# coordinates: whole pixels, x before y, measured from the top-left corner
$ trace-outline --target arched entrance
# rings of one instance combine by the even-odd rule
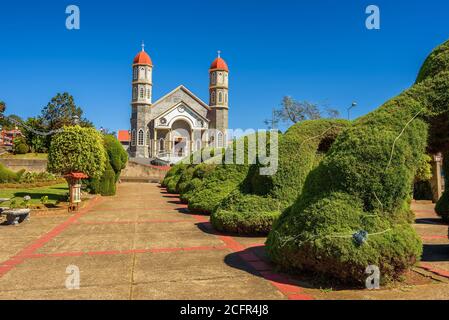
[[[191,132],[191,126],[186,120],[180,119],[174,122],[171,127],[171,139],[173,154],[176,157],[183,157],[187,156],[190,152]]]

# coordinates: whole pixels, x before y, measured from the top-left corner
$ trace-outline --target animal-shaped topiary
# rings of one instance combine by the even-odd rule
[[[270,231],[273,223],[280,215],[283,210],[294,202],[301,192],[307,175],[321,160],[329,149],[332,143],[336,138],[348,125],[348,121],[340,120],[319,119],[305,121],[294,125],[283,135],[279,142],[279,149],[278,154],[279,162],[277,171],[271,176],[261,176],[258,166],[253,166],[244,180],[233,191],[228,197],[224,198],[211,216],[211,221],[214,227],[221,231],[250,235],[264,235]]]
[[[449,41],[434,50],[425,62],[414,85],[373,112],[355,121],[354,125],[339,136],[320,165],[309,174],[302,193],[293,205],[285,211],[275,225],[267,241],[268,253],[272,260],[285,269],[306,270],[330,276],[344,282],[364,283],[367,276],[365,272],[369,265],[379,266],[382,280],[398,279],[407,269],[418,261],[422,253],[422,243],[411,225],[410,198],[414,177],[425,152],[444,151],[448,149],[449,136],[447,127],[449,111]],[[362,240],[359,235],[365,235]]]

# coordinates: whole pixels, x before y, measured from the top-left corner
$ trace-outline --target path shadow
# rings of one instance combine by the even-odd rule
[[[349,290],[358,290],[365,289],[362,287],[350,286],[335,282],[329,279],[325,279],[313,274],[304,272],[296,274],[288,274],[276,269],[276,267],[269,259],[265,250],[265,246],[258,246],[256,247],[250,247],[238,252],[234,252],[229,254],[224,258],[224,262],[231,267],[248,273],[252,275],[272,282],[276,284],[276,286],[293,286],[301,288],[320,290],[330,288],[334,291]]]
[[[222,233],[213,228],[213,227],[210,222],[200,222],[195,224],[202,232],[212,235],[225,236],[229,236],[235,238],[248,239],[252,239],[264,237],[264,235],[242,235],[226,232],[228,233]],[[208,215],[203,215],[206,216]]]
[[[32,200],[40,200],[42,197],[47,196],[49,201],[64,201],[66,197],[64,195],[60,195],[43,193],[31,193],[21,192],[18,192],[14,193],[14,198],[22,199],[26,196],[30,196]]]
[[[449,260],[449,244],[424,244],[423,248],[423,252],[422,261],[425,262],[448,262]]]
[[[415,220],[416,225],[417,224],[422,224],[439,225],[449,225],[449,224],[445,222],[440,218],[419,218]]]

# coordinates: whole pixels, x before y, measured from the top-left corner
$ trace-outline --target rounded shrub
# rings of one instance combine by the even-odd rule
[[[244,180],[220,203],[212,214],[211,221],[215,228],[224,231],[253,235],[266,234],[270,231],[273,223],[280,215],[282,211],[293,203],[301,192],[308,173],[318,164],[342,130],[347,127],[348,122],[344,120],[335,120],[321,119],[301,122],[291,127],[282,137],[279,142],[278,157],[279,161],[277,170],[273,175],[265,176],[260,174],[260,166],[252,166]]]
[[[103,196],[112,196],[116,194],[116,174],[113,168],[109,162],[106,165],[106,169],[100,178],[95,178],[90,180],[89,185],[92,193],[96,194],[100,194]]]
[[[443,170],[445,173],[445,185],[446,187],[444,192],[442,196],[437,203],[435,207],[435,211],[445,222],[449,222],[449,175],[448,177],[449,171],[449,152],[444,153],[443,166]]]
[[[369,114],[360,118],[339,136],[321,163],[309,173],[302,192],[292,206],[284,211],[270,233],[267,242],[267,251],[272,260],[285,269],[304,270],[339,279],[343,282],[361,284],[366,280],[365,269],[371,265],[379,266],[383,280],[400,279],[403,273],[420,259],[422,248],[420,239],[410,224],[413,218],[410,207],[413,182],[422,164],[423,155],[427,150],[431,152],[448,150],[449,136],[446,129],[437,125],[449,119],[449,41],[435,50],[423,65],[417,81],[412,87]]]
[[[26,154],[30,151],[30,147],[27,145],[26,140],[26,139],[22,137],[18,137],[14,139],[13,152],[14,154],[18,154],[21,155]]]
[[[115,136],[111,135],[103,135],[103,142],[107,155],[105,164],[106,168],[101,177],[88,179],[87,184],[92,194],[100,194],[103,196],[112,196],[116,194],[116,185],[120,177],[121,171],[126,167],[128,159],[128,154]]]
[[[179,163],[179,164],[173,166],[167,173],[161,185],[166,188],[169,193],[177,194],[178,193],[177,186],[180,179],[183,173],[187,166],[183,163]]]
[[[20,176],[16,173],[10,170],[0,163],[0,183],[9,183],[18,181],[18,180]]]
[[[247,176],[251,167],[248,163],[257,162],[257,135],[254,134],[235,140],[232,145],[218,153],[211,154],[212,158],[205,161],[199,172],[202,176],[201,183],[196,183],[195,188],[189,189],[188,206],[190,210],[205,214],[209,214],[215,211],[220,202],[239,186]],[[203,174],[201,170],[207,168]],[[250,153],[255,159],[251,159]],[[256,142],[253,145],[252,141]],[[242,150],[237,149],[242,148]]]
[[[64,175],[74,172],[83,172],[91,178],[100,178],[104,171],[106,166],[107,154],[103,144],[102,136],[98,131],[93,128],[83,128],[79,126],[71,126],[69,127],[64,127],[62,131],[53,136],[48,156],[48,171],[54,173]]]

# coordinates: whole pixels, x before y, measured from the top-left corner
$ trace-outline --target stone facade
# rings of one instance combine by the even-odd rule
[[[209,71],[210,76],[209,83],[209,104],[205,103],[183,85],[176,88],[152,104],[153,68],[151,60],[147,53],[143,50],[134,58],[133,69],[132,94],[131,135],[129,151],[131,158],[182,158],[206,146],[222,147],[226,145],[226,132],[228,128],[228,90],[229,74],[228,67],[220,56],[213,62]]]

